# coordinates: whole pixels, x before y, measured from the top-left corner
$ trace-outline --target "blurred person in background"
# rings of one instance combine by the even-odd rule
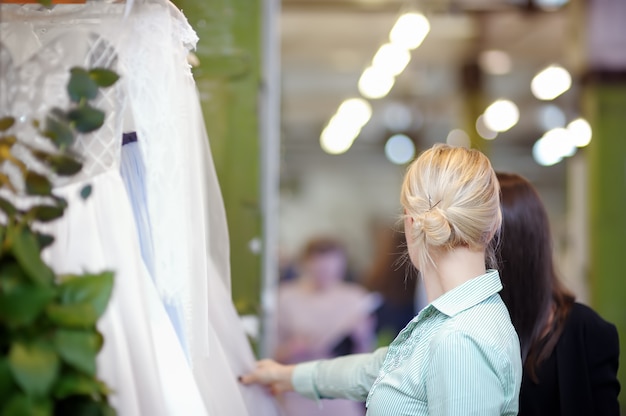
[[[501,202],[503,218],[502,232],[497,245],[503,289],[500,294],[508,309],[513,323],[520,338],[524,368],[520,397],[520,416],[549,415],[619,416],[618,394],[620,387],[617,377],[619,350],[618,335],[615,326],[605,321],[589,307],[575,302],[574,296],[560,282],[555,272],[548,216],[537,192],[527,180],[517,174],[497,173],[501,189]]]
[[[275,359],[281,363],[292,364],[310,360],[329,358],[352,353],[370,352],[374,346],[374,320],[371,313],[376,305],[376,297],[371,295],[360,285],[345,281],[347,270],[347,254],[342,244],[332,238],[319,238],[311,240],[306,246],[301,257],[299,277],[282,283],[279,288],[277,313],[278,327],[278,339]],[[361,404],[345,400],[327,401],[321,409],[317,403],[295,394],[286,394],[281,399],[286,415],[291,416],[323,415],[330,416],[353,416],[365,414]]]
[[[381,295],[382,299],[381,305],[376,311],[376,332],[379,345],[388,345],[416,314],[414,295],[417,288],[416,284],[418,276],[410,266],[410,262],[407,255],[406,246],[406,239],[404,233],[388,225],[384,224],[376,227],[374,231],[374,240],[377,244],[373,263],[364,280],[364,284],[368,289]]]

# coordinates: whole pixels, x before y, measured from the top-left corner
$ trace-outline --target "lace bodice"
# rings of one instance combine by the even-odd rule
[[[121,32],[113,32],[111,25],[97,25],[99,19],[80,19],[57,12],[61,16],[57,18],[48,11],[41,11],[47,14],[46,19],[33,10],[28,19],[22,20],[18,13],[7,13],[3,8],[3,21],[0,25],[0,66],[2,73],[0,84],[0,116],[13,116],[17,121],[13,129],[19,140],[12,152],[26,162],[29,169],[40,171],[44,169],[37,160],[32,157],[22,144],[27,144],[43,150],[52,150],[53,146],[48,139],[40,136],[31,123],[36,119],[43,123],[48,112],[55,107],[67,110],[70,103],[66,88],[72,67],[94,68],[101,67],[116,70],[118,58],[116,46],[122,36]],[[82,181],[111,169],[118,169],[121,144],[121,130],[124,105],[123,82],[118,82],[114,87],[103,89],[91,104],[106,113],[105,124],[96,132],[78,135],[72,149],[83,162],[83,170],[77,175],[69,178],[63,177],[53,178],[53,183],[58,186],[71,182]],[[59,19],[63,19],[63,24],[59,24]],[[115,5],[102,5],[110,8]]]

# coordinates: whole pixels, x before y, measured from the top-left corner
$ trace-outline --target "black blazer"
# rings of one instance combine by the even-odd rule
[[[615,326],[605,321],[589,307],[575,303],[568,317],[563,331],[551,356],[539,366],[537,373],[540,382],[535,383],[524,375],[520,395],[520,416],[548,415],[553,416],[619,416],[619,408],[618,397],[620,386],[617,376],[619,353],[619,345],[618,334]]]

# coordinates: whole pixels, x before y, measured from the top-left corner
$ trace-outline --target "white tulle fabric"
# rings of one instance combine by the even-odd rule
[[[146,181],[150,219],[153,229],[156,285],[169,311],[178,308],[183,318],[183,330],[192,368],[207,407],[212,415],[277,415],[275,401],[263,390],[257,387],[245,387],[237,382],[237,376],[253,368],[255,360],[238,316],[231,301],[228,233],[223,202],[209,147],[197,90],[187,62],[187,52],[196,45],[197,38],[182,13],[170,4],[166,9],[153,4],[136,4],[129,18],[134,31],[125,49],[129,53],[124,58],[130,83],[130,102],[146,166]],[[173,58],[164,62],[163,55]]]
[[[135,1],[126,18],[127,5],[97,3],[77,6],[57,5],[51,12],[28,6],[2,5],[1,39],[9,53],[0,53],[0,64],[12,70],[3,73],[1,87],[10,89],[13,99],[1,101],[13,115],[33,115],[40,119],[50,107],[67,105],[66,84],[71,66],[110,66],[123,76],[115,87],[104,91],[95,104],[107,112],[106,125],[96,133],[80,137],[74,149],[83,157],[86,168],[78,178],[55,180],[55,192],[68,199],[69,208],[64,218],[52,224],[48,230],[56,236],[55,244],[45,253],[47,261],[59,273],[108,270],[115,271],[115,288],[110,304],[99,325],[107,340],[98,360],[98,372],[114,390],[112,400],[120,415],[249,415],[272,416],[278,414],[274,400],[261,388],[240,386],[236,377],[252,368],[255,360],[231,300],[228,237],[223,204],[209,148],[195,84],[185,57],[198,39],[182,14],[169,3],[144,3]],[[151,280],[142,258],[131,206],[119,172],[123,117],[131,111],[146,165],[146,191],[155,263]],[[181,316],[182,342],[188,349],[186,357],[165,309]],[[87,183],[93,185],[93,195],[83,202],[78,192]],[[20,137],[29,137],[29,120],[25,118],[18,128]],[[7,82],[9,73],[18,81]]]

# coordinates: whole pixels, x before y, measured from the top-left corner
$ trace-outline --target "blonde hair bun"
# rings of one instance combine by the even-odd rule
[[[441,209],[437,207],[424,212],[421,224],[426,244],[432,246],[436,247],[444,245],[449,241],[452,233],[452,229],[445,212]]]
[[[445,250],[460,246],[484,250],[501,224],[501,218],[498,181],[487,157],[477,150],[438,144],[424,152],[410,165],[405,176],[401,194],[401,201],[407,217],[412,219],[411,235],[407,235],[407,240],[412,239],[420,258],[417,263],[431,262],[433,250]]]

